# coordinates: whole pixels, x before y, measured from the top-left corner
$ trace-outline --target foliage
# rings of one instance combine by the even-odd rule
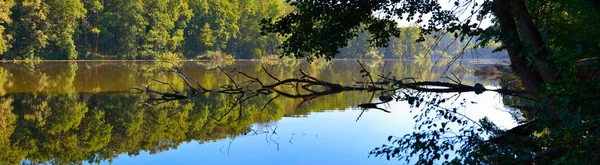
[[[238,59],[259,59],[264,56],[281,55],[282,51],[279,47],[284,40],[291,41],[290,37],[265,32],[260,23],[275,23],[276,19],[288,13],[296,13],[300,10],[281,0],[241,0],[237,1],[223,0],[154,0],[150,1],[118,0],[92,0],[70,1],[42,0],[3,0],[0,10],[0,54],[6,59],[28,60],[47,59],[170,59],[187,58],[192,59],[209,51],[221,51],[232,55]],[[401,28],[393,35],[376,33],[376,29],[385,29],[395,23],[369,16],[368,20],[376,21],[371,26],[359,25],[356,30],[357,40],[340,40],[335,45],[346,46],[338,53],[337,58],[365,58],[366,53],[374,50],[369,43],[375,40],[382,47],[377,50],[387,58],[422,58],[434,51],[429,51],[437,37],[432,35],[420,36],[417,26]],[[385,48],[384,40],[390,40],[390,46]],[[448,54],[456,52],[457,47],[453,47]],[[428,41],[421,43],[412,42],[421,39]],[[305,43],[303,37],[296,41]],[[313,43],[324,46],[328,43]],[[332,54],[337,52],[331,49]],[[351,20],[355,23],[359,20]]]
[[[16,40],[11,51],[8,52],[9,56],[12,56],[18,59],[32,59],[39,58],[41,49],[46,47],[48,38],[48,36],[45,31],[47,26],[47,18],[48,6],[40,0],[27,0],[25,1],[16,1],[17,4],[13,13],[13,20],[20,20],[13,22],[13,26],[10,26],[14,34]]]
[[[144,2],[147,13],[144,13],[149,23],[150,27],[146,27],[146,31],[142,38],[141,52],[140,54],[141,58],[169,58],[168,56],[176,53],[178,49],[181,50],[181,43],[184,39],[184,34],[183,30],[191,18],[192,12],[185,0],[156,0],[154,1]]]
[[[367,56],[369,52],[378,52],[382,54],[382,58],[391,59],[445,59],[457,57],[472,59],[471,58],[506,58],[505,52],[493,52],[493,50],[498,47],[493,45],[494,43],[490,43],[490,46],[483,47],[479,47],[475,44],[467,41],[462,41],[454,36],[447,35],[443,35],[443,33],[437,33],[431,35],[427,35],[421,38],[419,26],[414,25],[406,27],[400,27],[401,34],[397,37],[394,36],[389,38],[389,45],[386,47],[381,47],[375,48],[370,46],[368,42],[369,38],[372,37],[368,31],[359,32],[356,37],[348,41],[347,45],[339,49],[339,53],[333,58],[342,58],[347,59],[362,58],[371,59]],[[420,42],[416,42],[420,39],[424,40]]]
[[[233,60],[233,56],[220,51],[208,51],[201,55],[196,57],[196,59],[208,59],[218,61],[231,61]]]
[[[261,32],[259,23],[262,19],[281,16],[285,13],[286,5],[283,1],[250,0],[240,0],[240,18],[237,23],[241,29],[237,37],[229,42],[227,47],[233,54],[237,58],[242,58],[246,59],[253,58],[260,58],[267,55],[278,54],[277,47],[281,42],[282,38],[273,34],[261,35]]]
[[[11,37],[9,35],[5,35],[4,32],[6,28],[5,25],[8,24],[12,23],[12,19],[10,17],[11,12],[10,10],[14,4],[15,2],[12,0],[4,0],[0,1],[0,54],[2,54],[8,50],[9,46],[8,41]]]
[[[263,55],[279,53],[275,50],[281,39],[273,35],[269,36],[261,36],[259,24],[260,20],[267,17],[277,17],[288,11],[289,5],[281,1],[271,0],[238,1],[220,0],[155,0],[151,1],[119,0],[81,0],[62,1],[50,0],[2,0],[0,7],[0,54],[9,59],[163,59],[172,59],[180,55],[191,58],[209,51],[223,51],[229,54],[233,54],[238,58],[258,58]]]
[[[78,20],[84,17],[86,12],[82,3],[78,0],[49,0],[45,2],[51,10],[48,11],[47,17],[49,21],[48,24],[47,34],[49,37],[49,46],[47,51],[52,53],[48,53],[45,58],[50,59],[76,59],[78,54],[76,50],[73,35],[78,25]]]

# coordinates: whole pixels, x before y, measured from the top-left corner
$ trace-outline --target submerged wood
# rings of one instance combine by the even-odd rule
[[[263,80],[249,75],[237,69],[226,71],[219,67],[215,68],[230,80],[231,84],[223,86],[217,89],[208,89],[199,84],[198,81],[188,76],[180,70],[176,65],[169,71],[173,72],[184,82],[191,92],[187,93],[183,93],[176,90],[170,83],[156,79],[151,79],[162,84],[170,86],[173,91],[162,92],[152,89],[146,84],[139,84],[139,88],[135,88],[140,92],[144,92],[161,96],[148,101],[149,106],[168,101],[186,99],[192,99],[201,94],[211,92],[233,95],[241,95],[238,100],[245,100],[262,95],[266,95],[275,94],[279,96],[296,99],[303,99],[303,102],[327,95],[350,91],[362,91],[388,93],[397,91],[403,89],[408,89],[420,92],[445,93],[451,93],[474,92],[478,94],[488,91],[492,91],[503,94],[517,96],[525,96],[526,92],[518,90],[500,89],[488,89],[478,83],[471,85],[462,84],[458,81],[449,82],[433,81],[417,81],[413,78],[396,79],[395,77],[388,77],[391,74],[372,76],[368,70],[358,61],[362,69],[361,73],[365,73],[369,78],[368,82],[355,81],[353,85],[344,85],[322,80],[308,74],[300,69],[298,77],[282,79],[277,78],[270,73],[263,66],[263,72],[269,76],[275,82],[271,83],[267,83]],[[249,80],[241,81],[236,81],[232,78],[237,75],[245,77]],[[281,90],[281,87],[291,87],[295,90]],[[378,78],[376,82],[373,77]]]
[[[478,83],[471,85],[462,84],[459,80],[452,80],[452,82],[432,81],[418,81],[414,78],[406,78],[398,79],[388,76],[392,74],[383,74],[374,76],[358,61],[362,69],[361,73],[368,77],[368,81],[354,81],[354,85],[345,85],[322,80],[308,74],[300,69],[298,77],[282,79],[273,76],[267,69],[263,67],[263,72],[269,76],[274,82],[268,83],[264,80],[254,77],[235,68],[230,71],[226,71],[219,67],[215,68],[230,80],[231,84],[222,86],[216,89],[208,89],[199,84],[198,81],[188,76],[180,70],[177,66],[173,66],[170,71],[175,73],[184,82],[191,92],[183,93],[176,90],[170,83],[152,78],[152,80],[169,86],[172,92],[164,92],[152,89],[147,84],[139,84],[140,88],[134,88],[140,92],[144,92],[160,96],[157,98],[149,99],[146,104],[151,106],[177,100],[182,100],[193,99],[202,94],[212,92],[230,95],[233,101],[227,112],[220,117],[212,118],[218,122],[238,108],[240,114],[238,120],[242,115],[244,106],[242,104],[250,99],[263,95],[267,95],[276,94],[263,106],[262,110],[275,99],[281,96],[296,99],[302,99],[299,105],[311,100],[328,95],[351,91],[357,91],[378,92],[382,94],[381,102],[359,104],[357,107],[363,108],[363,112],[367,109],[374,109],[389,113],[392,112],[377,106],[394,100],[399,101],[406,100],[409,104],[418,106],[422,100],[418,101],[417,96],[406,94],[401,96],[396,94],[408,90],[413,91],[416,93],[453,93],[472,92],[479,94],[488,91],[496,92],[501,94],[528,98],[527,92],[521,90],[499,89],[487,89],[483,85]],[[519,135],[528,135],[532,133],[534,127],[529,127],[536,122],[531,122],[505,131],[501,134],[487,141],[489,144],[506,145],[506,138],[514,136],[515,132]],[[233,77],[242,76],[248,79],[244,81],[235,81]],[[295,90],[281,90],[281,87],[291,87]],[[463,117],[476,124],[477,122],[463,115]],[[438,103],[443,101],[448,99],[440,99]],[[362,114],[361,112],[357,119],[358,120]],[[455,112],[458,115],[462,115]]]

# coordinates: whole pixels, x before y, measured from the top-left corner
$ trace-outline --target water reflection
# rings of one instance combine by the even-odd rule
[[[184,85],[175,74],[164,71],[172,65],[168,63],[131,62],[111,62],[107,63],[33,63],[0,64],[0,149],[0,164],[18,164],[22,162],[34,164],[49,163],[57,164],[115,162],[126,163],[128,156],[143,155],[137,161],[153,160],[162,156],[152,155],[166,151],[185,152],[180,147],[188,147],[189,152],[179,156],[200,155],[191,151],[215,156],[203,162],[210,164],[229,164],[223,160],[223,147],[234,139],[247,139],[242,144],[236,143],[233,152],[252,152],[265,143],[256,143],[258,139],[274,145],[286,144],[301,148],[292,152],[282,152],[258,151],[248,158],[260,162],[261,155],[268,157],[280,156],[279,160],[290,160],[300,164],[304,161],[313,162],[318,159],[352,163],[353,159],[336,156],[336,152],[349,152],[366,157],[369,150],[378,145],[390,134],[400,134],[389,128],[408,130],[412,129],[411,119],[402,113],[387,114],[376,112],[365,116],[358,123],[354,120],[361,111],[342,111],[369,100],[370,93],[350,92],[320,97],[298,106],[301,100],[278,98],[267,104],[272,97],[262,96],[247,101],[240,112],[229,113],[231,97],[216,93],[207,93],[192,101],[186,100],[173,101],[153,106],[143,106],[152,95],[130,93],[130,88],[155,78],[172,82],[175,89],[182,90]],[[264,67],[270,69],[275,77],[289,77],[300,68],[314,76],[327,81],[343,84],[349,84],[362,79],[359,66],[353,61],[336,61],[329,63],[319,61],[309,64],[302,62],[291,61],[284,63],[237,62],[224,68],[229,69],[235,67],[261,79],[269,79],[266,74],[258,73]],[[208,89],[219,87],[229,80],[213,68],[219,64],[204,62],[182,62],[177,64],[186,73]],[[433,63],[425,61],[387,62],[385,70],[393,70],[396,77],[412,77],[424,80],[432,80],[440,77],[438,70],[432,70]],[[495,82],[481,80],[472,76],[472,67],[456,69],[457,76],[466,84],[477,82],[488,85]],[[377,72],[385,64],[381,61],[367,61],[366,67]],[[189,148],[190,144],[218,145],[216,150],[208,151],[202,149],[211,147],[197,146]],[[407,103],[392,103],[392,109],[408,109]],[[169,90],[167,85],[151,84],[154,89]],[[242,159],[244,154],[237,154],[235,158],[229,157],[224,159]],[[339,133],[343,137],[332,137],[330,133]],[[309,136],[315,138],[308,141],[301,141]],[[302,160],[313,156],[310,160]],[[227,151],[232,147],[227,145]]]

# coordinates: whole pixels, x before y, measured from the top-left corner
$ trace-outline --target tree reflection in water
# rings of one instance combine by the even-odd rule
[[[413,77],[422,80],[432,80],[440,75],[428,69],[434,64],[427,62],[396,62],[386,65],[379,61],[365,62],[362,69],[356,62],[340,62],[326,63],[317,61],[311,64],[292,62],[277,64],[237,63],[234,68],[228,65],[216,70],[214,65],[203,63],[179,63],[180,71],[198,82],[185,83],[177,72],[169,72],[171,65],[167,63],[73,63],[9,64],[0,65],[0,149],[0,164],[18,164],[24,161],[31,164],[48,163],[62,164],[86,162],[96,163],[117,158],[121,154],[136,155],[146,151],[151,154],[175,148],[185,142],[196,141],[202,143],[245,135],[265,135],[266,139],[275,144],[283,142],[293,143],[293,138],[282,140],[277,137],[277,127],[268,124],[285,116],[303,116],[315,112],[354,106],[369,108],[386,108],[370,102],[373,97],[388,96],[397,101],[405,101],[416,107],[422,107],[426,110],[416,119],[424,121],[422,127],[434,127],[446,129],[448,124],[465,124],[469,121],[451,109],[444,108],[442,103],[457,97],[418,91],[433,84],[417,84],[403,80],[404,86],[400,87],[393,77]],[[171,99],[161,103],[148,104],[150,100],[169,98],[154,94],[140,93],[128,88],[147,83],[148,89],[186,96],[185,99]],[[296,86],[305,91],[297,92],[287,84],[263,90],[266,85],[298,76],[306,84],[319,83],[320,87],[314,85]],[[275,91],[290,92],[298,97],[287,98]],[[448,119],[438,122],[425,122],[431,117]],[[291,71],[303,69],[303,73],[291,77]],[[262,89],[251,93],[240,93],[239,90]],[[347,84],[336,87],[336,92],[328,92],[334,84]],[[189,86],[201,84],[202,88],[195,86],[195,91]],[[171,83],[166,85],[152,79]],[[262,73],[263,68],[269,70],[268,74]],[[385,70],[392,70],[396,73],[388,74]],[[462,84],[476,84],[463,80]],[[473,71],[464,69],[463,74]],[[463,89],[470,86],[455,86]],[[294,136],[304,136],[302,132]],[[471,85],[470,92],[476,89]],[[385,79],[375,75],[384,75]]]

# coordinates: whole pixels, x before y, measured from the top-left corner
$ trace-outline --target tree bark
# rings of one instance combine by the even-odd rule
[[[540,88],[544,83],[543,79],[538,72],[535,72],[533,68],[526,67],[530,61],[526,56],[522,55],[523,51],[523,44],[520,39],[516,24],[514,19],[511,14],[509,5],[503,0],[493,0],[493,9],[496,16],[500,25],[501,40],[503,45],[507,50],[509,57],[511,61],[511,66],[515,73],[519,77],[529,93],[534,95],[538,92]]]
[[[99,40],[99,34],[101,33],[97,33],[95,36],[94,53],[98,54],[98,50]]]
[[[556,79],[556,69],[554,64],[552,63],[549,48],[545,44],[540,32],[531,14],[524,1],[525,0],[508,0],[508,4],[513,17],[517,23],[520,31],[523,36],[524,40],[533,47],[533,53],[534,55],[532,59],[535,65],[535,69],[541,76],[545,83],[553,83]]]

